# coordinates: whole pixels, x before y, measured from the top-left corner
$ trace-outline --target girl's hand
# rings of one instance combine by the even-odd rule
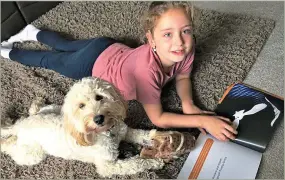
[[[227,118],[220,116],[206,116],[202,119],[202,127],[206,129],[206,131],[210,133],[212,135],[219,140],[224,141],[228,141],[228,139],[232,139],[233,141],[235,138],[234,134],[235,136],[237,133],[237,131],[230,125],[228,124],[232,122]],[[230,122],[228,123],[226,122]]]
[[[213,114],[211,115],[215,114],[214,112],[206,111],[204,111],[199,108],[192,103],[185,103],[183,104],[182,102],[182,107],[184,115],[185,114],[210,114],[208,115]],[[206,135],[206,131],[202,128],[198,128],[201,132],[202,133],[205,135]]]

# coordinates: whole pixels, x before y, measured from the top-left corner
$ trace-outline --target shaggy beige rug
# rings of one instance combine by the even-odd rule
[[[226,14],[213,11],[196,9],[195,28],[195,33],[197,40],[197,54],[195,60],[194,69],[192,73],[195,101],[201,108],[213,110],[228,85],[235,82],[243,80],[253,64],[271,32],[275,23],[271,20],[237,14]],[[140,15],[148,6],[149,2],[94,2],[64,2],[33,22],[38,28],[58,31],[68,38],[75,39],[90,38],[105,35],[121,40],[132,46],[138,46],[139,38],[142,34],[139,22]],[[12,123],[21,116],[25,116],[32,100],[37,96],[45,97],[48,103],[62,104],[64,96],[74,81],[49,70],[27,67],[9,60],[1,58],[1,124],[8,122]],[[37,178],[45,179],[74,178],[99,178],[94,165],[75,161],[68,161],[50,156],[39,164],[31,167],[16,165],[10,157],[1,154],[1,178],[22,178],[26,179]],[[145,179],[160,178],[176,178],[187,156],[187,154],[168,164],[160,171],[147,171],[130,176],[115,176],[112,178],[133,179],[141,178]],[[126,122],[130,127],[149,129],[154,127],[146,116],[140,104],[135,101],[130,101]],[[181,105],[173,84],[169,83],[165,88],[162,98],[163,107],[167,111],[181,113]],[[120,157],[125,158],[139,153],[139,146],[122,143]],[[28,49],[50,49],[41,43],[27,42],[16,46]],[[194,129],[181,129],[181,131],[189,131],[196,135],[198,131]]]

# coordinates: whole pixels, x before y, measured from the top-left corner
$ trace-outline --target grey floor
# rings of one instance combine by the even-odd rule
[[[222,1],[219,2],[215,1],[195,1],[194,5],[200,8],[216,10],[221,12],[240,13],[263,17],[272,19],[276,21],[276,26],[266,43],[258,58],[246,78],[244,82],[274,94],[284,97],[284,2],[280,1],[279,2],[253,1],[234,1],[230,2]],[[262,161],[256,178],[261,179],[284,179],[284,120],[274,134],[267,150],[263,155]]]

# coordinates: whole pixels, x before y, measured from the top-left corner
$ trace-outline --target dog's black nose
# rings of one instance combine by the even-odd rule
[[[102,125],[104,121],[104,116],[102,115],[98,115],[94,117],[93,121],[98,125]]]

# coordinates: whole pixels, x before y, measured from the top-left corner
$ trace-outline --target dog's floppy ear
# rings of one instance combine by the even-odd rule
[[[122,112],[118,113],[121,115],[123,119],[126,117],[126,113],[128,108],[128,105],[126,100],[124,100],[123,96],[117,88],[116,88],[112,85],[110,89],[109,88],[110,94],[116,99],[114,100],[118,101],[118,105],[121,106],[116,109]]]
[[[68,133],[76,140],[77,144],[81,145],[82,146],[88,146],[92,145],[88,139],[87,135],[85,135],[85,134],[78,131],[76,129],[73,124],[69,121],[67,115],[64,115],[64,128],[67,132]]]
[[[123,96],[119,91],[119,90],[114,87],[113,88],[114,94],[116,94],[117,98],[120,102],[121,104],[125,109],[126,111],[128,107],[127,101],[125,100],[124,100]]]

